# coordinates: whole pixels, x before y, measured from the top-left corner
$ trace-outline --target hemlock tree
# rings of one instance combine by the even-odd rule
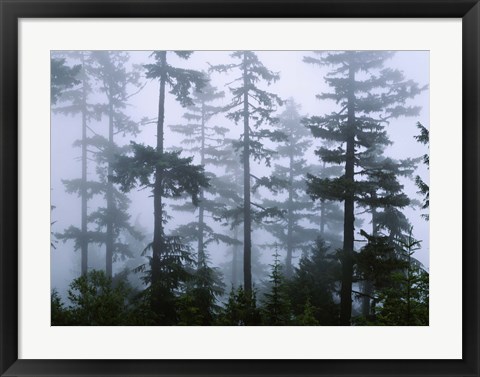
[[[108,120],[107,137],[98,132],[89,139],[89,145],[96,150],[94,154],[98,163],[97,172],[100,178],[101,192],[105,196],[106,206],[99,208],[89,215],[89,220],[97,224],[98,230],[98,238],[104,242],[106,247],[106,254],[105,269],[107,278],[112,278],[113,262],[117,257],[124,258],[131,255],[128,244],[121,241],[121,232],[127,232],[137,238],[141,236],[130,223],[130,216],[127,212],[129,205],[129,200],[126,195],[118,191],[110,178],[113,173],[113,165],[115,161],[115,156],[126,152],[127,147],[121,147],[116,144],[115,137],[120,134],[122,136],[130,135],[135,136],[139,133],[138,125],[125,112],[130,95],[128,91],[136,90],[140,87],[139,80],[140,73],[137,67],[128,68],[130,58],[128,52],[114,51],[92,51],[91,56],[94,63],[92,72],[99,83],[99,90],[106,95],[106,103],[102,105],[103,111]]]
[[[306,121],[314,136],[337,142],[337,148],[320,148],[317,153],[323,161],[343,165],[345,170],[341,177],[333,179],[321,179],[310,175],[308,183],[310,196],[315,199],[325,198],[344,202],[344,236],[341,257],[342,268],[340,325],[350,325],[352,305],[352,282],[353,278],[355,206],[362,188],[361,177],[358,177],[358,170],[363,168],[366,151],[374,145],[387,145],[389,141],[385,128],[390,119],[418,114],[420,108],[407,106],[407,101],[420,93],[422,89],[415,82],[405,79],[400,71],[389,68],[383,68],[386,60],[393,56],[393,52],[367,51],[344,51],[338,52],[319,53],[320,57],[304,57],[306,63],[331,66],[332,70],[325,79],[326,83],[333,88],[333,92],[316,96],[323,100],[334,100],[340,110],[324,116],[313,116]]]
[[[188,248],[175,237],[166,237],[164,230],[164,224],[167,219],[163,206],[163,198],[171,197],[178,198],[186,194],[190,195],[192,202],[198,204],[201,187],[208,187],[208,180],[204,174],[204,170],[202,166],[192,164],[193,157],[181,158],[179,152],[164,152],[164,128],[166,85],[171,88],[170,92],[183,107],[193,105],[190,93],[192,89],[200,90],[205,84],[204,76],[199,71],[175,67],[167,63],[167,51],[156,51],[152,54],[155,59],[155,63],[145,65],[146,71],[146,78],[159,79],[159,95],[156,148],[132,142],[133,156],[120,156],[115,164],[113,180],[121,185],[121,189],[126,192],[138,186],[152,189],[154,202],[154,227],[153,242],[149,245],[152,252],[150,263],[150,270],[145,278],[149,284],[149,297],[153,313],[157,314],[158,323],[165,324],[173,324],[177,322],[176,305],[176,294],[182,283],[187,280],[189,275],[184,264],[191,262]],[[175,51],[175,55],[187,60],[193,52],[187,51]]]
[[[81,200],[81,223],[80,228],[72,225],[62,233],[56,236],[65,242],[72,239],[75,243],[74,250],[81,250],[81,275],[86,275],[88,271],[88,245],[93,236],[88,229],[87,201],[100,191],[99,182],[89,181],[87,176],[88,154],[88,134],[93,131],[90,125],[93,121],[99,121],[101,118],[102,110],[96,103],[90,102],[92,95],[95,91],[93,73],[92,75],[93,63],[90,52],[82,51],[76,52],[68,52],[64,54],[67,58],[79,63],[80,67],[79,79],[80,85],[63,91],[62,95],[58,99],[58,105],[52,109],[54,113],[59,113],[74,116],[78,114],[81,116],[81,139],[74,144],[81,147],[81,179],[63,180],[67,193],[77,193]]]
[[[244,177],[243,219],[244,223],[244,289],[247,296],[252,294],[251,254],[252,246],[251,234],[252,230],[251,174],[250,169],[251,159],[258,161],[264,160],[268,166],[273,152],[263,145],[263,140],[280,141],[285,138],[281,132],[269,129],[263,126],[272,125],[276,122],[272,115],[277,105],[281,105],[282,101],[279,97],[260,88],[258,84],[262,82],[269,84],[280,79],[278,74],[268,70],[253,51],[236,51],[231,54],[232,58],[239,61],[231,64],[212,66],[211,70],[219,72],[237,71],[239,75],[232,81],[239,86],[229,87],[233,97],[228,107],[229,112],[226,116],[237,124],[243,120],[243,133],[239,141],[234,144],[235,148],[241,150],[241,159],[243,163]],[[264,211],[260,216],[270,216],[273,211]]]

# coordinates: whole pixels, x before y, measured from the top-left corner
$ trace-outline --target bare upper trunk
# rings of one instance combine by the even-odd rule
[[[251,258],[251,221],[250,204],[251,200],[250,195],[250,152],[249,147],[250,142],[248,94],[248,83],[246,55],[244,53],[243,66],[243,76],[245,91],[243,100],[244,102],[243,116],[244,120],[244,143],[243,147],[244,177],[244,267],[244,287],[247,297],[251,293],[252,289]]]
[[[340,314],[340,325],[350,325],[352,305],[352,290],[353,268],[354,232],[354,192],[353,187],[354,183],[355,133],[355,94],[354,90],[355,74],[354,68],[350,65],[349,72],[349,88],[347,109],[348,113],[347,125],[348,131],[346,150],[345,176],[346,192],[344,207],[344,236],[342,266],[342,272]]]

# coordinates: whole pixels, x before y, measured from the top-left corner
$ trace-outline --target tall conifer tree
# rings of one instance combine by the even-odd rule
[[[268,199],[263,201],[264,207],[275,207],[285,212],[282,220],[265,225],[266,229],[276,237],[280,243],[274,246],[286,250],[284,274],[286,278],[292,277],[292,259],[295,250],[307,250],[315,240],[317,233],[317,229],[300,224],[300,220],[314,217],[311,211],[313,209],[312,202],[306,192],[305,177],[307,173],[312,171],[312,166],[308,165],[304,157],[307,149],[311,146],[310,131],[301,124],[301,116],[299,112],[299,106],[291,98],[286,103],[286,108],[279,116],[278,126],[280,131],[284,133],[287,139],[277,147],[275,158],[285,160],[286,164],[276,163],[272,175],[276,180],[280,193],[286,193],[287,197],[277,200]]]
[[[113,173],[113,166],[116,155],[126,152],[127,147],[120,147],[115,140],[116,136],[137,135],[139,131],[138,125],[124,112],[128,104],[129,92],[140,88],[139,79],[140,73],[137,67],[128,67],[129,61],[129,53],[119,51],[92,51],[91,56],[94,64],[92,72],[99,84],[99,90],[105,94],[106,101],[102,106],[102,110],[108,121],[106,136],[100,132],[96,133],[89,140],[98,164],[97,169],[102,187],[102,193],[105,197],[106,205],[98,209],[89,215],[89,220],[97,224],[98,228],[98,238],[105,243],[106,251],[105,269],[107,278],[112,278],[113,262],[114,258],[131,255],[128,245],[120,240],[120,234],[125,231],[136,237],[140,237],[139,233],[132,227],[129,221],[130,216],[127,212],[129,201],[126,195],[118,191],[110,178]]]
[[[240,149],[244,173],[244,196],[243,200],[244,222],[244,288],[247,296],[251,294],[252,290],[251,257],[252,245],[251,235],[252,231],[251,172],[250,167],[251,160],[265,160],[268,166],[273,152],[263,145],[264,140],[280,141],[284,139],[284,135],[280,132],[264,127],[276,123],[273,113],[282,102],[279,97],[260,88],[258,84],[262,82],[268,84],[279,80],[279,74],[268,70],[258,58],[257,54],[252,51],[236,51],[231,54],[232,58],[239,62],[215,66],[210,69],[220,72],[236,71],[239,75],[232,82],[239,82],[238,86],[230,88],[233,98],[228,108],[229,112],[227,116],[236,123],[243,122],[243,132],[240,140],[235,143],[235,148]]]
[[[362,191],[361,170],[370,150],[375,145],[386,145],[390,142],[384,127],[391,119],[403,116],[412,116],[418,114],[419,108],[408,106],[407,101],[420,93],[421,89],[415,82],[405,79],[400,71],[384,67],[385,61],[393,56],[393,52],[369,51],[344,51],[321,53],[319,57],[305,57],[304,62],[333,67],[325,79],[327,84],[333,88],[333,92],[319,95],[318,99],[333,100],[339,106],[339,110],[324,116],[315,116],[308,119],[306,123],[311,129],[314,136],[336,142],[339,147],[330,149],[323,147],[316,152],[324,162],[344,165],[344,175],[335,179],[322,179],[313,176],[309,176],[309,193],[314,199],[327,198],[344,202],[344,230],[343,249],[341,255],[342,270],[340,320],[341,325],[350,325],[352,305],[352,288],[354,257],[354,237],[355,205]]]
[[[91,122],[101,120],[102,109],[95,103],[91,101],[92,95],[95,91],[94,80],[92,72],[93,68],[93,63],[90,52],[82,51],[63,52],[64,57],[73,61],[80,67],[78,79],[81,85],[64,90],[56,105],[53,109],[54,112],[72,116],[80,115],[81,119],[81,138],[74,144],[81,147],[81,178],[77,179],[65,180],[63,182],[68,193],[77,193],[81,200],[80,228],[72,225],[61,234],[56,236],[64,241],[73,240],[75,244],[74,248],[81,251],[81,275],[86,275],[88,271],[88,246],[90,241],[92,241],[92,235],[88,228],[88,211],[87,207],[88,201],[94,195],[98,193],[100,188],[98,183],[88,179],[87,170],[89,157],[88,146],[88,136],[92,133]]]
[[[152,250],[149,276],[151,305],[153,312],[157,314],[159,323],[164,324],[172,324],[176,323],[175,295],[180,283],[187,279],[188,273],[184,268],[183,263],[190,260],[188,250],[180,243],[178,239],[166,236],[164,230],[165,215],[163,199],[167,197],[179,198],[185,194],[190,195],[193,203],[198,204],[201,187],[208,187],[208,180],[205,176],[203,167],[192,163],[193,157],[181,158],[179,152],[165,152],[164,147],[164,127],[166,87],[170,86],[170,92],[183,107],[194,105],[191,96],[191,90],[200,90],[205,84],[205,79],[201,72],[173,66],[167,62],[167,55],[173,53],[183,59],[188,59],[192,53],[191,51],[156,51],[152,53],[155,63],[145,65],[147,78],[158,79],[159,83],[159,94],[156,147],[146,146],[142,144],[132,143],[133,156],[120,156],[114,169],[114,181],[120,184],[123,191],[128,191],[137,186],[152,188],[154,203],[154,228],[153,241],[150,246]]]
[[[200,156],[200,166],[222,166],[226,157],[225,146],[225,138],[228,128],[210,124],[211,118],[222,111],[223,107],[215,105],[215,101],[224,97],[224,92],[220,92],[212,85],[206,76],[207,84],[200,90],[193,93],[192,97],[193,105],[188,107],[186,112],[183,116],[188,123],[184,124],[170,125],[172,131],[183,135],[182,145],[187,145],[181,150]],[[208,171],[207,175],[212,183],[209,188],[200,190],[198,208],[198,221],[177,227],[177,232],[189,241],[197,241],[197,261],[199,267],[204,264],[206,257],[206,246],[214,241],[231,243],[229,237],[214,230],[206,221],[207,214],[214,218],[219,218],[224,207],[216,195],[222,188],[222,181],[213,173]],[[178,210],[191,210],[191,205],[174,207]]]

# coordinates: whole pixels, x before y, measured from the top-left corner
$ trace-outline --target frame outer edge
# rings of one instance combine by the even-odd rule
[[[0,0],[1,31],[0,52],[1,67],[0,72],[1,93],[0,104],[0,196],[0,344],[0,376],[10,376],[83,375],[88,376],[113,375],[120,365],[112,360],[97,361],[63,360],[18,360],[18,283],[17,279],[18,265],[16,252],[7,252],[17,248],[18,234],[18,133],[17,115],[18,111],[18,77],[12,73],[17,72],[18,54],[18,33],[17,22],[20,17],[61,17],[62,11],[56,12],[53,7],[60,4],[67,17],[72,17],[72,13],[65,10],[68,2],[49,1],[39,0],[15,3],[11,1]],[[478,173],[480,156],[479,123],[480,117],[479,102],[480,96],[479,77],[480,7],[478,2],[459,1],[457,6],[452,6],[441,17],[463,17],[463,24],[463,124],[470,127],[463,129],[463,236],[464,242],[463,277],[464,287],[469,286],[469,292],[463,291],[463,333],[464,359],[454,368],[439,373],[440,365],[429,372],[391,371],[390,375],[417,375],[479,376],[478,362],[479,322],[478,274],[480,270],[478,254],[479,249],[478,198]],[[127,365],[140,369],[147,375],[163,375],[155,372],[139,359],[123,365],[123,375],[140,375],[131,370]],[[87,1],[74,1],[77,9],[83,7],[93,9],[94,3]],[[103,15],[107,10],[106,4],[114,2],[106,1],[97,11]],[[414,15],[428,17],[429,11],[423,8]],[[141,11],[132,6],[132,14],[138,15]],[[460,16],[459,8],[469,10]],[[239,370],[228,374],[240,376]],[[113,363],[118,365],[111,369],[107,367]],[[39,5],[47,5],[43,10],[39,10]],[[197,372],[184,375],[202,375]],[[205,375],[218,375],[218,371]],[[313,375],[323,375],[320,370]],[[352,17],[352,11],[344,10]],[[84,365],[75,371],[75,366]],[[141,368],[134,367],[140,362]],[[365,374],[360,369],[358,375]],[[191,13],[204,13],[198,10]],[[438,5],[442,1],[432,2]],[[207,370],[215,370],[209,366]],[[83,363],[88,362],[89,367]]]
[[[463,120],[463,175],[462,179],[463,189],[462,201],[463,213],[462,237],[463,241],[463,259],[462,263],[463,273],[463,337],[462,341],[463,353],[463,359],[473,375],[479,376],[479,341],[480,337],[479,330],[479,308],[480,304],[479,295],[479,276],[480,271],[479,256],[480,248],[479,235],[479,179],[480,157],[480,24],[480,3],[477,3],[463,18],[463,38],[462,49],[463,69],[462,90],[463,102],[462,106]],[[469,286],[469,290],[464,289]]]
[[[18,359],[18,282],[17,278],[18,270],[17,252],[18,244],[18,176],[17,133],[18,93],[17,68],[18,40],[17,15],[13,10],[10,3],[0,1],[1,29],[2,34],[0,46],[1,64],[0,78],[1,86],[0,115],[0,214],[0,266],[1,270],[0,285],[0,331],[1,335],[0,346],[0,374],[4,373],[6,369]]]

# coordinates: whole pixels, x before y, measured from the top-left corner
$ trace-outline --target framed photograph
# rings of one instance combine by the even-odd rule
[[[428,375],[479,376],[478,251],[479,3],[473,0],[387,1],[161,1],[1,1],[1,183],[0,261],[1,271],[0,376],[282,375],[303,376]]]

